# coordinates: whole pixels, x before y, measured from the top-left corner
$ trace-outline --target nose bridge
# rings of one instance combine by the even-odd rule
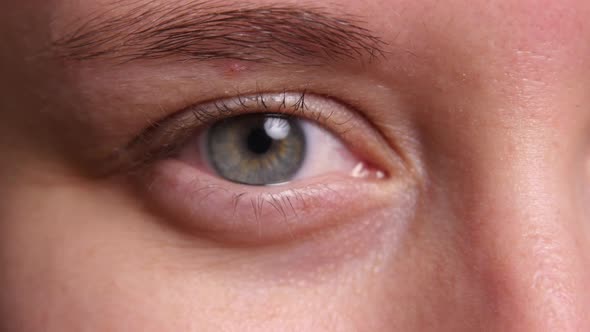
[[[485,286],[498,314],[512,324],[517,322],[536,330],[569,330],[564,328],[575,320],[575,296],[576,282],[574,274],[579,262],[576,257],[575,236],[567,227],[569,215],[558,196],[566,194],[552,182],[552,175],[542,174],[543,166],[531,167],[531,163],[540,162],[518,156],[499,167],[489,166],[485,173],[488,178],[474,185],[471,204],[464,207],[469,238],[477,240],[469,244],[473,250],[470,254],[481,270]]]
[[[569,7],[563,2],[543,1],[543,6],[527,0],[520,2],[496,2],[514,4],[510,11],[486,11],[488,17],[471,16],[483,21],[490,20],[496,28],[483,38],[469,39],[474,53],[459,53],[458,72],[465,74],[459,79],[444,68],[435,67],[435,71],[453,83],[444,86],[444,94],[424,99],[432,102],[419,110],[420,128],[425,144],[425,158],[434,186],[432,197],[443,209],[452,209],[452,222],[459,236],[451,238],[469,269],[467,277],[484,292],[485,302],[492,305],[487,313],[498,325],[499,331],[590,331],[590,301],[587,247],[584,247],[584,215],[580,210],[577,186],[585,179],[577,166],[579,162],[576,146],[583,140],[578,109],[588,105],[586,88],[590,82],[579,73],[590,71],[590,62],[582,54],[590,54],[589,44],[582,42],[590,29],[583,19],[590,12],[587,4],[580,8]],[[468,22],[470,28],[484,30],[490,25]],[[456,20],[457,29],[465,28],[463,20]],[[460,50],[466,43],[458,43],[452,50]],[[479,55],[475,62],[473,54]]]
[[[482,129],[478,135],[484,136],[471,140],[469,152],[462,156],[462,162],[470,170],[460,200],[456,202],[455,208],[460,216],[461,227],[465,230],[464,251],[478,271],[482,286],[493,304],[493,310],[504,330],[575,331],[581,326],[580,320],[585,314],[582,309],[586,300],[584,292],[585,262],[579,246],[578,217],[573,203],[575,192],[568,180],[569,162],[562,150],[552,142],[552,136],[548,125],[542,121],[530,126],[497,125]]]

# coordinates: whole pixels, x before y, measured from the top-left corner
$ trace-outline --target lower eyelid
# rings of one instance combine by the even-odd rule
[[[379,210],[387,198],[384,190],[376,190],[376,186],[383,185],[381,181],[361,181],[353,178],[334,175],[312,181],[298,181],[298,186],[257,187],[253,188],[224,182],[201,172],[196,172],[189,166],[176,160],[166,160],[152,170],[150,176],[153,180],[149,185],[149,191],[159,211],[181,228],[195,234],[206,235],[214,240],[239,244],[267,244],[299,237],[315,230],[353,220],[361,214]]]

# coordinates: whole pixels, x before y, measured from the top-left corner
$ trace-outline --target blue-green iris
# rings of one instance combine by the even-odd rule
[[[251,185],[267,185],[288,182],[294,177],[301,167],[305,157],[306,143],[305,136],[299,119],[287,117],[275,114],[253,114],[229,118],[216,123],[209,129],[207,139],[207,150],[208,157],[214,169],[221,177],[234,182]]]

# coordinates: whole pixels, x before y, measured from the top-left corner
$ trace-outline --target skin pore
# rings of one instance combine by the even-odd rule
[[[590,222],[590,34],[590,2],[581,0],[547,1],[517,0],[416,0],[335,1],[247,0],[238,2],[183,0],[27,0],[0,4],[0,73],[0,286],[0,331],[586,331],[590,329]],[[217,121],[251,113],[279,113],[311,123],[327,133],[308,141],[307,167],[291,182],[269,186],[246,186],[221,179],[198,151],[203,133]]]

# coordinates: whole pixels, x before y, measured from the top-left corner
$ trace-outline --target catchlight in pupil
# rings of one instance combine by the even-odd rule
[[[287,182],[291,180],[299,170],[306,156],[306,141],[304,132],[300,125],[302,120],[295,118],[289,118],[274,114],[252,114],[230,118],[214,124],[207,133],[207,156],[216,172],[222,177],[230,181],[252,185],[267,185]]]

